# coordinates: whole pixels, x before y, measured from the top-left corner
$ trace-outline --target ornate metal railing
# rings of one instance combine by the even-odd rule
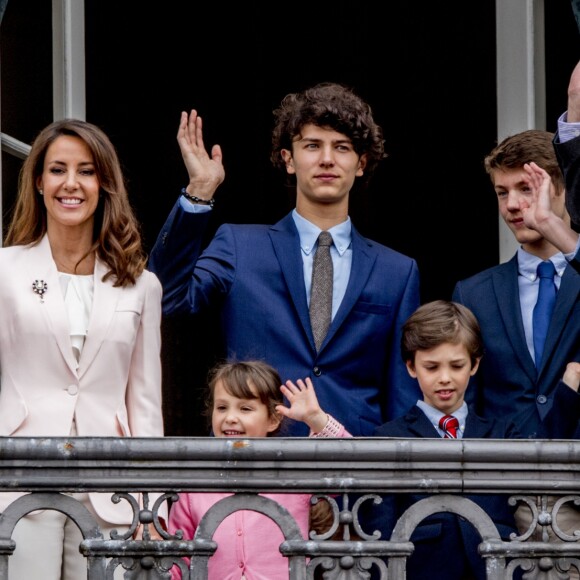
[[[183,578],[207,579],[207,563],[218,545],[211,539],[215,529],[225,516],[239,509],[259,510],[274,520],[286,537],[279,550],[289,559],[289,580],[314,578],[369,579],[404,580],[407,557],[414,551],[410,538],[417,524],[430,514],[441,511],[455,512],[475,526],[481,537],[480,554],[485,562],[488,580],[508,579],[518,567],[527,579],[565,579],[580,568],[580,533],[563,533],[558,524],[558,512],[562,505],[580,506],[580,441],[485,440],[389,439],[377,438],[321,439],[121,438],[17,438],[0,438],[0,491],[33,491],[13,501],[0,517],[0,580],[9,578],[10,557],[15,547],[11,532],[19,519],[35,509],[56,509],[68,515],[80,528],[84,539],[79,548],[87,558],[87,579],[94,580],[113,579],[113,569],[119,566],[131,571],[132,578],[165,578],[171,565],[181,563]],[[158,508],[182,491],[235,493],[213,507],[201,523],[193,541],[169,536],[158,523]],[[327,497],[335,509],[332,530],[312,538],[304,538],[291,515],[280,505],[256,493],[308,493]],[[90,513],[67,492],[99,492],[111,494],[113,501],[128,501],[134,509],[134,524],[127,534],[104,538]],[[463,494],[503,494],[513,502],[525,502],[530,510],[532,526],[528,532],[503,542],[491,517]],[[376,495],[413,492],[429,496],[405,512],[387,539],[360,526],[359,509],[363,503],[374,505]],[[138,523],[144,524],[143,540],[131,539]],[[128,492],[146,492],[142,508]],[[530,533],[537,528],[546,533],[537,542]],[[153,528],[162,536],[162,540],[150,539]],[[183,556],[192,557],[189,569],[183,564]],[[546,501],[547,496],[558,499],[553,505]],[[154,492],[157,501],[148,501]]]

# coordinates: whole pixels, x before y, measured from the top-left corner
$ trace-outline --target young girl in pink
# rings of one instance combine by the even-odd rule
[[[261,361],[225,362],[214,368],[210,373],[208,406],[213,434],[217,437],[264,437],[278,434],[285,417],[306,423],[310,429],[310,437],[351,437],[344,427],[320,408],[310,379],[282,382],[278,373],[274,368]],[[278,550],[285,538],[275,522],[266,516],[250,510],[241,510],[225,518],[212,537],[219,547],[209,561],[209,580],[288,580],[288,561]],[[182,529],[184,540],[193,540],[199,521],[214,504],[232,493],[181,493],[179,500],[171,508],[169,519],[170,534]],[[300,527],[304,538],[308,538],[311,494],[260,494],[284,506],[293,516]],[[172,580],[181,579],[180,567],[174,565],[171,570]],[[290,406],[284,406],[282,395],[286,396]]]

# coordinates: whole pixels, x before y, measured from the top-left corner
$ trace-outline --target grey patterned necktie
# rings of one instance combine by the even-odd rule
[[[314,257],[313,264],[310,300],[310,318],[317,351],[318,351],[325,337],[331,321],[332,310],[333,268],[332,259],[330,253],[330,247],[333,243],[332,236],[327,231],[323,231],[319,234],[318,241],[318,247]]]

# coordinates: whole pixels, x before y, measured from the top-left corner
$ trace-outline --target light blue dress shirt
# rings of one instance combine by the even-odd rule
[[[533,360],[535,356],[533,342],[533,311],[538,298],[539,284],[539,279],[537,273],[537,267],[542,260],[536,256],[529,253],[520,247],[517,254],[518,266],[518,281],[521,311],[527,346]],[[554,264],[556,271],[554,278],[555,286],[559,289],[564,271],[568,263],[566,256],[560,252],[550,257],[550,261]],[[574,252],[568,255],[570,260],[574,256]]]
[[[558,137],[561,142],[565,142],[570,140],[580,135],[580,122],[567,122],[567,111],[559,117],[558,122]]]
[[[351,220],[347,216],[347,220],[333,227],[328,230],[333,239],[333,244],[330,249],[333,265],[333,286],[332,317],[333,319],[345,294],[350,274],[352,261],[352,227]],[[303,217],[294,209],[292,215],[299,234],[303,265],[304,280],[308,304],[310,300],[310,291],[312,279],[312,272],[313,260],[317,243],[317,238],[322,230],[318,227]]]
[[[182,194],[179,199],[180,205],[183,210],[189,213],[203,213],[209,211],[212,209],[210,205],[197,203],[195,204],[187,200],[187,198]]]

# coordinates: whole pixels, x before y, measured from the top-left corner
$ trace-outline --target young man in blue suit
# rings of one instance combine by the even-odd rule
[[[164,289],[163,308],[166,315],[198,313],[211,306],[220,308],[221,332],[228,357],[265,360],[279,371],[284,380],[311,377],[322,406],[355,436],[366,436],[387,419],[400,415],[418,397],[417,387],[407,373],[398,353],[401,325],[419,304],[419,275],[416,261],[360,235],[348,218],[349,198],[353,186],[368,181],[384,154],[382,130],[373,119],[370,107],[349,89],[335,83],[322,83],[302,92],[287,95],[275,111],[271,161],[294,182],[297,207],[273,226],[223,224],[203,252],[202,241],[213,203],[213,195],[225,176],[220,145],[214,145],[209,155],[203,143],[202,120],[195,110],[182,114],[177,139],[190,178],[161,231],[151,253],[149,267],[160,279]],[[333,264],[332,317],[325,339],[317,349],[309,316],[309,306],[312,268],[319,232],[328,230],[334,240],[330,250]],[[304,425],[292,423],[285,435],[306,436],[308,432]]]
[[[557,385],[564,373],[567,363],[580,361],[580,274],[570,264],[575,252],[563,254],[553,242],[542,234],[539,228],[533,229],[529,209],[536,195],[529,171],[532,163],[543,169],[550,178],[546,193],[552,214],[567,231],[570,238],[577,240],[578,236],[571,228],[571,220],[566,208],[564,179],[553,146],[553,134],[545,131],[529,130],[504,139],[484,160],[496,193],[500,214],[520,245],[513,258],[457,283],[453,293],[453,300],[466,306],[474,312],[481,327],[486,355],[480,365],[479,371],[471,380],[466,399],[478,414],[486,418],[503,417],[513,420],[522,435],[529,438],[544,438],[541,425],[553,404]],[[533,313],[539,293],[539,277],[536,271],[539,263],[548,260],[555,266],[554,284],[558,288],[542,354],[537,352],[534,344]],[[572,503],[566,503],[559,512],[559,527],[569,534],[580,528],[580,513]],[[516,511],[516,522],[521,534],[532,524],[532,513],[525,505]],[[547,509],[551,511],[557,497],[547,497]],[[539,525],[535,533],[542,534]]]
[[[515,255],[507,262],[492,267],[456,284],[452,298],[473,310],[481,326],[486,354],[466,396],[477,412],[484,417],[506,417],[512,419],[524,436],[531,438],[539,437],[541,421],[551,407],[556,386],[568,362],[580,360],[580,275],[571,267],[565,255],[538,231],[526,226],[523,213],[534,196],[524,165],[534,162],[548,173],[551,179],[550,197],[553,213],[569,226],[570,218],[566,210],[564,182],[552,144],[553,134],[545,131],[528,130],[506,138],[485,158],[485,166],[496,192],[500,214],[520,245]],[[542,355],[534,351],[533,312],[538,296],[539,278],[536,272],[538,264],[547,259],[555,266],[556,300]]]
[[[522,434],[510,418],[485,418],[478,416],[464,401],[469,381],[477,372],[484,352],[482,334],[477,320],[469,309],[459,303],[437,300],[423,305],[408,319],[403,328],[401,351],[410,375],[417,380],[423,395],[402,417],[386,423],[376,430],[375,435],[402,438],[433,438],[446,436],[445,427],[450,424],[449,417],[457,419],[456,431],[450,434],[455,438],[474,438],[509,439],[522,438]],[[482,540],[475,528],[465,520],[446,511],[429,516],[418,525],[410,538],[416,547],[407,564],[407,580],[458,580],[463,579],[486,580],[485,563],[477,549]],[[580,363],[568,363],[563,378],[556,386],[555,404],[541,425],[541,432],[544,436],[564,438],[571,437],[580,415],[580,398],[578,391],[580,380]],[[508,497],[500,495],[466,495],[487,513],[496,526],[502,539],[509,541],[511,533],[517,534],[514,516],[514,508],[508,505]],[[410,506],[426,496],[414,494],[395,494],[384,497],[380,509],[383,520],[374,519],[373,523],[382,530],[384,539],[389,537],[395,522]]]

